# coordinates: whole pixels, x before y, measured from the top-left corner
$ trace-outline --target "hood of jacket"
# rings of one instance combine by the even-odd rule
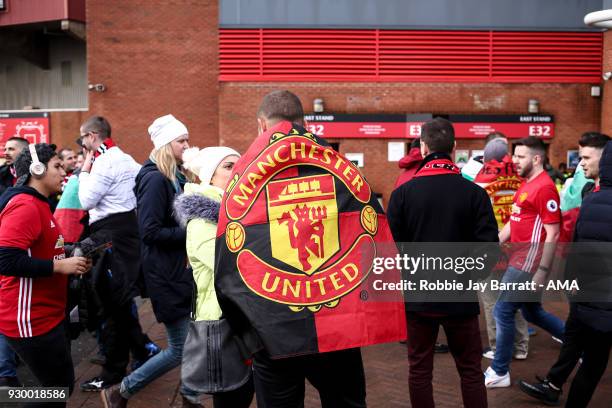
[[[420,163],[423,159],[422,154],[421,156],[420,148],[415,147],[410,149],[407,155],[402,158],[398,163],[399,168],[403,169],[416,168]]]
[[[211,185],[204,185],[192,183],[186,183],[184,192],[177,197],[174,202],[174,213],[178,223],[185,228],[187,223],[194,219],[203,219],[214,223],[218,223],[218,219],[223,190]]]
[[[17,195],[22,194],[27,194],[35,197],[48,204],[49,204],[49,199],[41,194],[33,188],[28,186],[9,187],[0,197],[0,212],[4,209],[10,200]]]
[[[600,171],[600,187],[612,187],[612,141],[608,141],[603,150],[599,165]]]

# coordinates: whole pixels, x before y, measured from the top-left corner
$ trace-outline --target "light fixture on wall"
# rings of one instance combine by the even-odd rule
[[[88,85],[88,89],[89,91],[104,92],[106,89],[105,85],[100,83],[96,84],[90,84]]]
[[[324,103],[323,99],[319,98],[317,98],[313,100],[313,111],[316,113],[320,113],[324,112]]]
[[[540,113],[539,112],[539,101],[536,99],[529,99],[528,104],[528,112],[534,114]]]
[[[612,72],[608,71],[602,74],[602,79],[605,81],[607,81],[611,79],[612,77]]]

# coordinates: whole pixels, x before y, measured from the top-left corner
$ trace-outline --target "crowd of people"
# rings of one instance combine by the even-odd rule
[[[234,168],[245,169],[245,157],[229,146],[189,147],[189,129],[171,114],[156,118],[148,128],[153,150],[142,166],[114,142],[110,121],[95,115],[81,124],[77,150],[12,138],[5,143],[5,162],[0,172],[0,387],[21,387],[16,370],[18,359],[27,365],[42,386],[74,388],[74,372],[69,343],[85,328],[98,334],[100,374],[79,384],[82,391],[100,392],[103,407],[125,407],[133,396],[171,369],[182,366],[180,392],[184,407],[200,407],[202,393],[212,393],[214,407],[249,407],[255,397],[259,407],[303,407],[305,379],[319,391],[323,407],[366,407],[365,375],[359,345],[331,347],[329,353],[310,349],[305,338],[303,352],[279,356],[269,338],[281,343],[310,324],[307,320],[281,320],[269,326],[251,314],[257,304],[236,301],[236,293],[225,293],[228,280],[218,270],[234,261],[228,221],[235,220],[225,199],[240,177]],[[549,173],[545,143],[532,136],[515,142],[513,151],[506,136],[496,132],[487,137],[484,155],[463,172],[451,159],[456,145],[453,124],[439,117],[422,125],[422,133],[399,164],[402,170],[389,201],[386,216],[390,234],[401,252],[403,242],[521,244],[483,280],[544,284],[553,270],[557,242],[612,242],[612,140],[598,132],[586,132],[578,141],[581,159],[577,172],[565,182],[561,195]],[[606,369],[612,342],[612,302],[572,301],[566,322],[543,309],[540,289],[525,300],[506,290],[485,290],[462,302],[404,302],[409,368],[409,397],[413,407],[434,407],[433,355],[447,346],[436,342],[441,325],[460,376],[463,404],[467,407],[487,407],[487,389],[511,387],[511,359],[528,360],[530,324],[537,326],[562,343],[560,354],[544,379],[517,382],[521,391],[547,404],[559,404],[564,384],[578,366],[565,402],[568,407],[586,407]],[[303,110],[299,98],[287,91],[275,91],[265,97],[256,116],[260,138],[269,137],[269,144],[293,135],[318,140],[304,129]],[[162,349],[142,333],[135,297],[149,297],[156,320],[166,329],[167,347]],[[293,306],[289,316],[335,316],[339,298],[306,308]],[[302,143],[302,163],[295,147],[282,159],[279,149],[267,157],[269,168],[294,159],[293,166],[312,164],[313,148],[307,156]],[[478,314],[484,310],[488,346],[482,347]],[[252,172],[249,187],[241,186],[244,197],[257,188],[260,176]],[[257,268],[249,262],[228,269],[245,280],[244,268]],[[609,263],[601,262],[604,286],[609,283]],[[313,177],[295,172],[274,180]],[[340,324],[326,335],[333,337],[348,329]],[[328,174],[321,163],[315,177]],[[492,360],[483,374],[482,358]],[[290,313],[284,310],[270,308],[268,313]],[[320,222],[311,228],[315,233],[322,228]],[[388,228],[379,221],[378,230]]]

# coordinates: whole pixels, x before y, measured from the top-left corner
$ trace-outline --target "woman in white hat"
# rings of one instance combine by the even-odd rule
[[[193,279],[190,271],[187,267],[185,246],[186,232],[174,219],[172,205],[176,195],[181,193],[187,180],[182,171],[183,153],[188,147],[189,134],[186,126],[171,115],[165,115],[155,120],[148,129],[154,147],[149,159],[145,162],[136,178],[136,193],[139,230],[141,241],[141,263],[147,289],[157,320],[165,325],[167,333],[168,347],[148,360],[144,364],[124,378],[121,383],[102,391],[102,398],[105,406],[114,407],[126,406],[128,399],[148,384],[168,371],[180,365],[189,322],[193,284]],[[200,406],[197,394],[182,385],[180,390],[183,397],[183,406]]]
[[[221,199],[232,174],[234,165],[240,157],[239,153],[228,147],[217,146],[202,149],[190,148],[183,155],[185,168],[197,175],[201,184],[189,183],[185,185],[185,192],[175,200],[175,213],[181,225],[187,228],[187,249],[188,259],[193,269],[193,276],[197,286],[197,295],[194,307],[194,321],[189,336],[195,335],[193,339],[188,337],[185,349],[182,371],[182,382],[196,389],[213,394],[214,408],[248,408],[253,398],[254,392],[250,366],[246,365],[237,349],[230,347],[214,348],[214,345],[226,344],[220,339],[211,339],[212,333],[219,335],[223,328],[214,330],[204,329],[198,333],[208,333],[204,339],[191,332],[197,330],[197,325],[211,325],[218,327],[222,313],[215,293],[214,278],[215,242]],[[207,369],[200,369],[200,365],[217,366],[217,362],[221,366],[218,370],[221,374],[216,376],[217,372],[201,375]],[[222,356],[213,362],[215,356]]]

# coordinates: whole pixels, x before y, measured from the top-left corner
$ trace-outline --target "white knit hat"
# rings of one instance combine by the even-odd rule
[[[208,147],[200,150],[196,147],[189,148],[183,152],[183,166],[190,171],[198,176],[202,184],[209,184],[219,164],[227,157],[233,155],[240,157],[240,154],[232,148],[221,146],[217,146],[213,147]]]
[[[158,149],[179,137],[188,134],[186,126],[172,115],[169,114],[158,118],[149,126],[148,131],[155,148]]]

